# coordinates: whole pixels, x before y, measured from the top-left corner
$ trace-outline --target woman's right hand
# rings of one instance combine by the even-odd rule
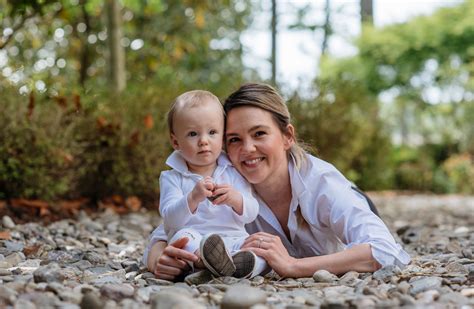
[[[194,254],[182,249],[188,243],[188,238],[183,237],[168,245],[164,242],[157,242],[152,248],[148,258],[151,263],[150,268],[157,278],[166,280],[175,281],[180,276],[188,271],[190,267],[186,261],[198,262],[198,257]]]

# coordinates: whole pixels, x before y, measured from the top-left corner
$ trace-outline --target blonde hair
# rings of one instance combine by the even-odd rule
[[[251,83],[243,85],[226,99],[224,105],[224,110],[227,115],[230,110],[238,107],[247,106],[259,108],[269,112],[272,116],[276,123],[282,133],[288,133],[288,125],[291,124],[291,116],[283,98],[281,96],[274,88],[267,84]],[[296,140],[296,136],[294,136],[295,142],[289,151],[295,160],[296,166],[299,169],[307,163],[305,147]]]
[[[168,125],[169,133],[174,133],[173,128],[174,122],[174,118],[175,114],[181,110],[186,107],[193,107],[198,106],[206,102],[216,102],[222,111],[223,116],[224,114],[224,110],[220,101],[215,95],[208,91],[202,90],[193,90],[184,93],[177,97],[172,104],[170,109],[167,114],[167,121]]]

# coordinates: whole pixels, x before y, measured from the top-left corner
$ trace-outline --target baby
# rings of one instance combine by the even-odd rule
[[[169,243],[186,236],[189,240],[184,249],[199,256],[205,267],[216,276],[230,276],[251,278],[261,273],[266,267],[266,261],[249,251],[240,251],[240,247],[248,235],[244,225],[255,220],[258,214],[258,203],[252,195],[250,186],[234,168],[222,150],[224,134],[224,110],[217,97],[208,91],[194,90],[182,94],[175,100],[168,114],[168,124],[172,146],[175,150],[165,162],[173,169],[162,172],[160,178],[160,213],[163,218],[165,232]]]

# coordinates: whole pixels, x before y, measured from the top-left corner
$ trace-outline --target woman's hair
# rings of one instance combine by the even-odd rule
[[[193,90],[184,93],[177,97],[172,104],[170,109],[167,114],[167,121],[168,125],[169,133],[174,133],[173,129],[174,121],[174,116],[184,108],[197,106],[206,102],[214,102],[218,104],[224,116],[224,111],[221,103],[217,97],[209,91],[201,90]]]
[[[237,107],[247,106],[259,108],[269,112],[272,116],[282,133],[287,133],[287,127],[291,122],[290,114],[284,100],[274,88],[267,84],[251,83],[243,85],[226,99],[224,105],[224,112],[228,115],[229,111]],[[293,156],[295,160],[297,169],[300,169],[307,161],[305,147],[297,141],[295,136],[295,142],[291,147],[290,152]]]

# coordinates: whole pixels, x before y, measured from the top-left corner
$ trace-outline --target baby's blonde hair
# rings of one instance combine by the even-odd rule
[[[170,133],[174,133],[173,127],[174,123],[173,119],[176,114],[181,110],[186,107],[191,107],[198,106],[206,102],[216,102],[224,115],[224,110],[222,105],[218,98],[215,95],[208,91],[202,90],[193,90],[184,93],[177,97],[172,104],[171,108],[168,112],[167,117],[168,128]]]

